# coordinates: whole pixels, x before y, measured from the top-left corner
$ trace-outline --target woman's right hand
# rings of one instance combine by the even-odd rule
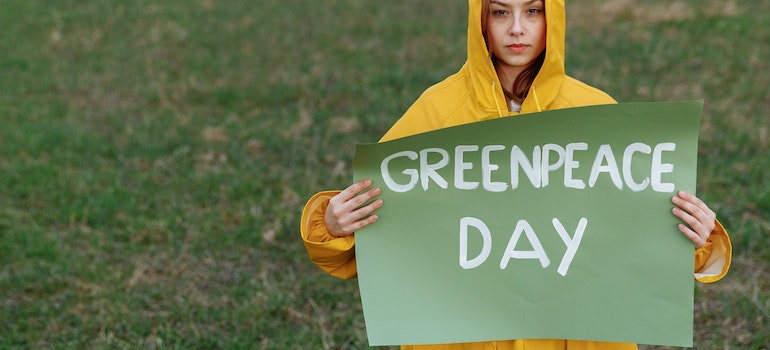
[[[325,225],[329,233],[333,236],[339,237],[348,236],[352,234],[356,231],[377,221],[379,216],[372,214],[375,210],[381,207],[383,203],[382,199],[377,199],[373,201],[365,206],[360,206],[381,194],[381,190],[377,187],[369,188],[372,184],[371,180],[362,180],[350,186],[332,198],[331,199],[325,213]]]

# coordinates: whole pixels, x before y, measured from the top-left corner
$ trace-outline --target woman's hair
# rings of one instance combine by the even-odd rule
[[[532,62],[532,64],[520,73],[515,80],[511,89],[509,98],[513,99],[516,103],[521,104],[527,96],[531,86],[533,83],[543,64],[545,59],[545,50]],[[507,94],[509,93],[504,90]]]
[[[546,50],[544,49],[538,57],[533,61],[531,65],[524,70],[518,75],[510,89],[510,91],[503,86],[503,91],[506,96],[519,104],[521,104],[527,96],[531,86],[544,63]],[[488,49],[489,47],[487,36],[487,25],[489,13],[490,0],[482,0],[481,19],[482,33]],[[495,66],[497,65],[496,59],[490,52],[490,58]]]

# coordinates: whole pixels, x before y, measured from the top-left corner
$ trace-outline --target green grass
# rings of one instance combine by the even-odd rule
[[[458,69],[465,59],[465,2],[237,1],[186,0],[169,2],[6,0],[0,13],[0,336],[0,348],[302,348],[306,349],[365,348],[367,343],[356,283],[327,277],[309,261],[297,233],[303,201],[318,190],[344,187],[350,180],[354,143],[376,141],[425,88]],[[732,233],[735,260],[731,274],[720,283],[696,287],[696,342],[697,349],[762,349],[770,347],[770,166],[770,99],[768,94],[770,1],[741,2],[691,1],[590,1],[569,4],[568,72],[624,101],[706,100],[706,110],[701,132],[698,189]]]

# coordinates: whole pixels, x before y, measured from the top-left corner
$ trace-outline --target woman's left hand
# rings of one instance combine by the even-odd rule
[[[684,191],[680,191],[677,196],[672,197],[672,201],[675,205],[672,211],[674,215],[680,218],[685,223],[678,225],[679,230],[693,242],[696,248],[700,248],[704,246],[715,227],[716,214],[702,201],[694,195]]]

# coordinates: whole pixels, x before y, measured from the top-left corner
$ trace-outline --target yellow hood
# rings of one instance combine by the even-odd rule
[[[546,41],[546,55],[544,63],[531,88],[530,93],[522,105],[522,112],[543,111],[556,99],[565,78],[564,58],[566,19],[564,0],[545,0],[545,9],[547,26]],[[467,60],[465,64],[469,72],[473,90],[482,107],[487,110],[496,109],[503,103],[503,108],[507,108],[502,90],[482,33],[481,22],[482,0],[468,0],[469,10],[467,40]]]
[[[459,71],[427,89],[382,138],[381,142],[447,127],[518,114],[509,112],[508,105],[482,33],[482,0],[468,0],[469,10],[467,36],[467,60]],[[546,55],[542,66],[521,106],[521,113],[529,113],[557,109],[600,104],[615,103],[615,100],[605,93],[584,83],[565,75],[564,58],[566,19],[564,0],[544,0],[547,24],[546,41]]]

